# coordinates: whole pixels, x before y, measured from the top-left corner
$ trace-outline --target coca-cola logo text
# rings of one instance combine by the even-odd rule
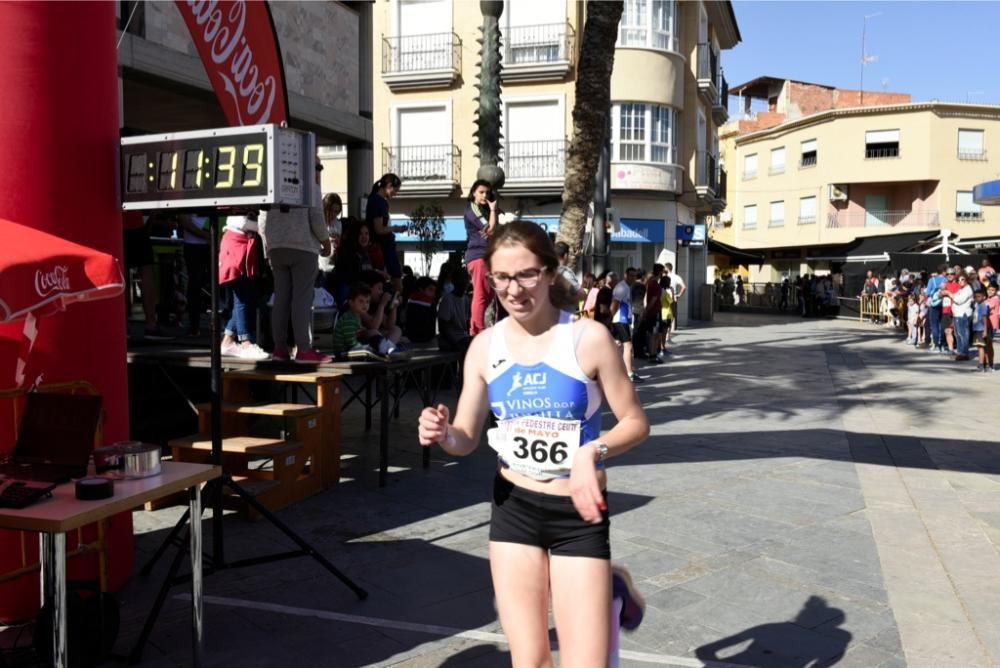
[[[62,291],[66,292],[70,291],[69,270],[67,266],[60,265],[54,267],[48,271],[36,270],[34,282],[36,293],[41,297],[45,297],[57,291]]]
[[[254,53],[245,35],[247,12],[245,0],[232,2],[228,12],[224,12],[217,0],[186,0],[196,24],[201,30],[200,35],[192,28],[194,38],[201,38],[217,68],[215,72],[221,80],[225,91],[232,99],[238,123],[242,125],[264,124],[269,122],[279,86],[273,74],[259,81],[261,73],[255,61]]]

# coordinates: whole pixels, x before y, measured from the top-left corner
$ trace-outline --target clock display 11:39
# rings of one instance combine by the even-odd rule
[[[126,193],[138,193],[184,191],[223,191],[233,189],[256,188],[263,185],[266,175],[266,152],[264,143],[248,143],[186,148],[179,147],[174,150],[149,150],[129,155]]]

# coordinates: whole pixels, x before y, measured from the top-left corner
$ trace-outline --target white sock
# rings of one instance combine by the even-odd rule
[[[623,599],[616,597],[612,601],[611,633],[610,638],[608,664],[609,668],[618,668],[619,664],[620,615],[623,607]]]

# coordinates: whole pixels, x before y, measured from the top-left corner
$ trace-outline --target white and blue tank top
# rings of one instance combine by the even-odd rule
[[[491,410],[499,421],[528,416],[581,421],[581,446],[599,438],[601,427],[601,408],[603,397],[599,384],[583,372],[577,360],[576,349],[579,337],[574,337],[571,314],[561,311],[550,348],[541,362],[531,365],[521,364],[515,361],[506,343],[505,332],[509,319],[502,320],[494,326],[491,336],[486,380]]]

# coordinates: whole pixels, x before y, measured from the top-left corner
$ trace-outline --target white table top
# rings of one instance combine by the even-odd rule
[[[0,528],[45,532],[66,532],[121,512],[132,510],[148,501],[174,493],[208,481],[221,475],[221,467],[203,464],[166,461],[161,463],[161,473],[155,476],[132,480],[114,480],[114,495],[108,499],[85,501],[75,499],[75,482],[64,483],[53,489],[52,498],[44,499],[22,509],[0,508]]]

